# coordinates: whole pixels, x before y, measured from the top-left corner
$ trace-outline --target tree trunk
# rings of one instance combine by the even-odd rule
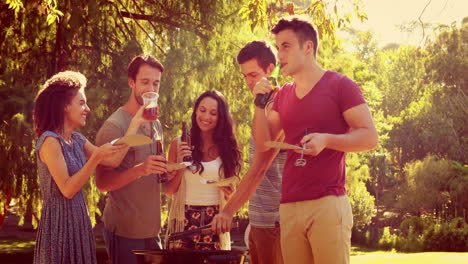
[[[11,201],[13,191],[12,188],[7,188],[5,192],[6,197],[6,201],[4,205],[3,209],[0,215],[0,229],[1,229],[5,220],[8,208]]]

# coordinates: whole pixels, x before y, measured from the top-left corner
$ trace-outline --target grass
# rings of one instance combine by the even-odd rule
[[[468,263],[468,252],[463,253],[451,252],[432,252],[410,253],[402,253],[394,251],[377,251],[356,247],[352,247],[350,264],[416,264],[420,263],[429,264],[464,264]]]
[[[463,253],[443,252],[402,253],[394,251],[380,251],[359,247],[352,247],[351,252],[351,264],[416,264],[420,263],[429,264],[464,264],[468,263],[468,252]],[[33,240],[25,238],[24,239],[15,237],[2,237],[0,240],[0,262],[4,263],[11,263],[2,257],[8,256],[17,261],[11,262],[12,263],[28,263],[32,257],[35,242]],[[101,254],[105,259],[105,252],[103,248],[98,248]],[[21,262],[20,258],[25,258],[27,261]],[[98,241],[99,245],[103,241]]]
[[[33,251],[35,243],[35,241],[28,238],[6,237],[2,237],[0,240],[0,253],[7,254],[25,253]]]
[[[30,238],[6,237],[0,237],[0,264],[26,264],[32,263],[33,259],[35,240]],[[98,239],[96,242],[97,249],[96,250],[98,263],[108,263],[107,254],[104,246],[104,242]]]

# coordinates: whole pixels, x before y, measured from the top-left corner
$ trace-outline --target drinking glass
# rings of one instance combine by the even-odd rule
[[[147,92],[143,94],[142,95],[143,101],[145,105],[148,104],[145,108],[143,112],[143,116],[146,120],[150,121],[154,121],[158,119],[158,100],[159,94],[155,92]]]
[[[304,152],[306,148],[306,143],[303,143],[302,148],[302,150],[300,158],[298,158],[295,162],[295,166],[305,166],[307,164],[307,160],[305,159],[304,158]],[[306,128],[305,131],[305,135],[309,134],[308,133],[308,128]]]

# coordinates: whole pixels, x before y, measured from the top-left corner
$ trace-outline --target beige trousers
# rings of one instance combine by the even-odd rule
[[[346,196],[326,196],[316,200],[312,200],[281,204],[280,207],[281,245],[284,262],[286,264],[349,264],[350,260],[351,231],[353,223],[352,211],[348,197]]]

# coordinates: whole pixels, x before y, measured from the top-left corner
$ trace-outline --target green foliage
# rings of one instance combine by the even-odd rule
[[[2,42],[0,69],[3,78],[0,83],[1,99],[1,114],[6,118],[2,128],[1,138],[7,152],[7,157],[18,155],[25,158],[15,159],[13,166],[17,166],[18,172],[6,165],[2,177],[2,203],[7,200],[5,194],[14,191],[12,197],[20,197],[20,210],[30,209],[39,213],[40,206],[33,198],[39,196],[33,154],[34,138],[31,128],[31,104],[37,91],[48,76],[65,69],[79,70],[89,78],[87,92],[92,113],[86,128],[81,131],[92,141],[103,120],[125,102],[129,93],[126,75],[126,66],[132,57],[142,51],[150,43],[152,48],[151,52],[160,58],[165,58],[163,52],[173,50],[177,52],[177,47],[166,43],[168,36],[175,38],[173,43],[179,43],[178,38],[183,38],[192,50],[178,59],[180,63],[189,61],[192,54],[200,53],[207,41],[195,36],[201,35],[206,38],[221,32],[221,27],[212,32],[211,24],[219,24],[224,19],[228,18],[233,9],[213,1],[190,1],[169,3],[164,9],[153,5],[145,5],[145,11],[155,12],[151,19],[163,19],[156,25],[148,21],[149,25],[123,17],[130,11],[143,11],[131,1],[120,2],[70,1],[42,1],[19,9],[2,9],[0,16],[2,23],[1,34],[3,39],[16,39],[20,42]],[[91,218],[94,224],[94,216],[100,214],[99,208],[95,206],[101,195],[91,180],[89,185],[85,186]],[[23,129],[24,133],[6,133],[13,127],[8,120],[17,113],[21,113],[29,127]],[[215,81],[205,77],[197,93],[183,92],[193,98],[182,104],[176,100],[175,105],[191,105],[194,99],[201,91],[214,86],[206,83]],[[186,83],[203,75],[204,69],[191,70],[196,66],[186,62],[185,72],[192,71],[192,80],[181,74],[178,79]],[[203,58],[206,64],[211,53],[216,53],[215,43],[211,43]],[[49,14],[65,14],[51,23]],[[176,79],[169,70],[168,80]],[[200,43],[198,48],[194,46],[190,39]],[[166,97],[171,97],[170,89],[166,88]],[[17,12],[18,18],[14,19],[13,12]],[[148,34],[149,27],[153,29],[152,34]],[[166,115],[171,126],[171,116]],[[170,34],[182,30],[182,34]],[[186,7],[192,12],[186,13]],[[44,4],[49,9],[43,10]],[[174,25],[175,19],[180,24]],[[166,17],[170,13],[174,17]],[[174,112],[182,112],[180,108]],[[126,9],[127,13],[119,12]],[[222,79],[220,72],[218,80]],[[184,114],[189,109],[185,107]],[[168,54],[167,59],[173,58]]]
[[[40,206],[40,201],[38,191],[38,184],[36,175],[30,172],[35,172],[35,165],[30,161],[35,159],[35,154],[33,150],[35,141],[31,140],[29,136],[32,132],[31,126],[23,114],[16,114],[10,119],[5,121],[1,124],[0,137],[0,148],[3,149],[2,161],[0,171],[2,175],[2,180],[0,183],[0,195],[2,208],[14,198],[16,198],[19,213],[21,217],[20,222],[24,221],[25,214],[31,214],[34,206]],[[34,217],[32,223],[35,227],[37,224]],[[24,194],[17,197],[18,193]]]
[[[400,227],[400,229],[399,229],[402,234],[407,235],[411,233],[411,232],[419,234],[422,234],[424,230],[427,230],[430,226],[434,224],[434,222],[432,218],[426,214],[425,214],[420,217],[418,217],[414,216],[401,222]]]
[[[462,171],[458,167],[454,167],[453,162],[435,158],[434,156],[428,156],[422,161],[417,161],[413,163],[409,163],[406,168],[406,175],[407,177],[406,184],[400,197],[398,206],[402,211],[411,213],[415,215],[425,212],[433,213],[437,216],[450,218],[459,216],[466,217],[466,212],[468,211],[466,194],[466,190],[468,186],[468,179],[466,171]]]
[[[467,189],[465,176],[467,140],[466,134],[467,120],[466,76],[461,71],[466,72],[468,45],[467,24],[458,29],[455,25],[438,28],[439,36],[426,47],[420,48],[410,46],[392,45],[379,50],[370,32],[350,32],[354,35],[355,61],[338,64],[354,70],[354,79],[358,81],[369,103],[380,138],[380,145],[377,152],[368,157],[368,163],[372,177],[369,183],[371,194],[375,196],[377,208],[391,211],[396,209],[400,215],[406,214],[415,215],[426,213],[432,216],[437,215],[444,219],[450,219],[457,216],[467,217]],[[421,234],[408,237],[409,227],[404,230],[406,236],[397,244],[399,250],[412,251],[422,249]],[[368,231],[371,238],[373,229],[362,228]],[[378,211],[376,221],[380,219]],[[328,55],[343,56],[330,53]],[[395,198],[398,201],[395,208]],[[428,155],[433,158],[429,161]]]
[[[422,236],[419,234],[415,233],[413,227],[410,227],[407,235],[405,236],[399,236],[397,237],[396,248],[397,250],[405,252],[417,252],[422,250],[422,246],[423,240]]]
[[[397,237],[395,234],[391,234],[389,228],[390,227],[384,227],[382,235],[378,243],[379,248],[386,250],[390,250],[394,248],[395,248]]]
[[[382,107],[385,115],[406,117],[405,113],[400,115],[401,111],[405,110],[412,102],[416,102],[424,93],[424,88],[423,83],[425,79],[424,64],[424,60],[427,55],[424,51],[411,46],[400,46],[398,50],[392,50],[384,52],[385,62],[391,67],[383,74],[386,74],[385,82],[381,87],[384,95],[382,103]]]
[[[161,120],[164,126],[166,144],[180,133],[180,121],[189,120],[194,99],[204,91],[210,89],[220,90],[227,98],[236,124],[237,136],[247,161],[248,138],[251,134],[252,97],[246,88],[235,59],[238,51],[249,40],[265,38],[269,33],[265,25],[254,21],[273,21],[288,11],[309,12],[314,8],[314,19],[319,22],[319,29],[329,36],[333,35],[335,17],[342,16],[336,12],[328,15],[324,3],[298,4],[276,2],[286,9],[276,9],[265,1],[204,1],[194,0],[172,1],[135,1],[123,0],[102,2],[73,0],[67,1],[45,0],[30,2],[8,0],[6,4],[9,8],[2,8],[0,14],[2,39],[13,40],[0,42],[0,71],[2,75],[0,82],[0,112],[5,118],[0,135],[1,144],[6,148],[7,157],[19,157],[12,168],[6,165],[2,175],[0,195],[2,203],[6,202],[6,197],[20,198],[20,211],[32,211],[40,218],[40,200],[33,149],[35,141],[31,125],[31,104],[42,83],[50,76],[61,70],[78,70],[88,78],[87,96],[92,110],[87,126],[80,130],[91,142],[102,123],[109,115],[125,102],[129,94],[126,75],[126,66],[133,56],[142,52],[154,54],[165,66],[161,87]],[[95,224],[95,217],[101,214],[103,195],[97,191],[94,181],[90,180],[84,189],[87,199],[91,220]],[[9,132],[13,126],[10,121],[18,112],[24,117],[21,134]],[[246,18],[244,6],[249,6],[255,13]],[[246,207],[240,214],[245,215]],[[248,166],[243,166],[244,173]]]
[[[238,13],[248,24],[253,32],[256,28],[270,28],[283,16],[297,14],[305,14],[309,15],[316,26],[321,36],[334,38],[336,30],[349,27],[355,19],[362,21],[367,20],[367,15],[362,9],[362,2],[357,0],[349,1],[327,1],[319,0],[307,1],[303,0],[297,1],[291,1],[276,0],[272,1],[260,0],[247,0]]]
[[[244,5],[239,11],[239,16],[245,20],[250,21],[252,21],[250,27],[252,32],[253,31],[254,31],[257,26],[261,26],[263,27],[265,26],[266,18],[266,0],[252,0]]]
[[[466,92],[466,88],[468,83],[468,76],[465,74],[468,69],[468,24],[464,24],[460,29],[455,26],[441,26],[436,29],[439,33],[436,40],[431,43],[427,49],[430,57],[426,64],[426,71],[431,77],[430,81],[442,84],[441,88],[445,89],[444,93],[455,95]]]
[[[462,218],[454,218],[452,221],[433,225],[424,232],[423,245],[423,251],[437,251],[460,252],[464,252],[468,251],[468,226]]]
[[[413,217],[402,222],[400,230],[392,234],[389,227],[384,227],[378,243],[378,248],[386,250],[394,249],[405,252],[433,251],[466,252],[468,249],[468,226],[463,218],[455,218],[448,222],[438,222],[426,215],[421,217]]]
[[[8,41],[0,42],[0,113],[4,120],[0,125],[0,147],[6,151],[0,156],[0,208],[11,199],[18,199],[20,212],[39,216],[40,198],[35,165],[35,139],[31,125],[31,104],[42,83],[51,75],[64,69],[77,70],[88,76],[87,96],[92,110],[87,126],[80,131],[92,141],[102,122],[127,100],[130,91],[127,84],[126,66],[133,56],[141,52],[154,54],[167,68],[162,77],[160,104],[166,144],[180,133],[180,121],[190,121],[194,100],[205,90],[218,89],[226,96],[236,124],[237,135],[246,161],[251,133],[252,96],[246,87],[235,59],[237,53],[246,42],[256,39],[272,38],[268,30],[282,15],[307,13],[311,15],[319,30],[321,38],[318,61],[322,67],[345,74],[359,84],[367,101],[380,137],[380,144],[374,152],[347,155],[347,189],[353,209],[356,230],[363,230],[362,240],[369,245],[377,244],[380,238],[383,246],[411,252],[423,247],[424,232],[428,232],[428,241],[460,239],[461,235],[451,235],[441,227],[431,229],[413,219],[402,223],[402,236],[395,239],[396,232],[389,228],[382,239],[379,235],[379,221],[390,222],[381,215],[387,210],[397,210],[397,215],[392,221],[402,219],[404,214],[438,216],[443,220],[468,216],[467,128],[468,104],[466,90],[468,63],[468,25],[440,27],[436,29],[438,37],[423,48],[393,44],[379,49],[372,33],[349,30],[353,35],[353,51],[346,51],[346,43],[334,36],[336,29],[350,27],[355,19],[366,20],[359,1],[268,1],[264,0],[204,1],[197,0],[167,1],[137,1],[123,0],[111,1],[45,0],[33,1],[7,0],[0,10],[0,37]],[[95,224],[95,217],[100,215],[105,194],[99,193],[91,179],[85,189],[91,219]],[[168,198],[162,196],[163,212],[167,209]],[[280,77],[281,83],[292,81],[290,77]],[[245,206],[238,215],[247,216]],[[242,172],[249,168],[246,162]]]
[[[347,180],[346,189],[351,203],[354,220],[354,226],[359,229],[370,223],[372,217],[375,216],[375,209],[374,202],[375,198],[368,192],[365,185],[365,181],[369,179],[369,173],[367,165],[363,165],[364,158],[355,153],[348,153],[347,156],[347,172],[346,170]]]
[[[391,139],[386,147],[393,152],[402,169],[406,163],[423,158],[429,153],[466,164],[468,160],[467,156],[468,138],[466,134],[468,107],[468,98],[465,91],[467,78],[464,73],[468,67],[468,25],[464,25],[460,30],[455,27],[447,28],[446,26],[434,42],[430,43],[426,50],[409,50],[406,56],[397,55],[398,60],[405,64],[402,71],[398,70],[395,81],[404,85],[399,87],[406,90],[395,92],[388,92],[389,96],[397,96],[402,99],[393,98],[389,97],[387,113],[396,117],[394,121],[394,128],[390,134]],[[407,77],[402,78],[406,73],[410,73]],[[407,63],[399,58],[406,58]],[[404,83],[398,80],[409,80]]]
[[[8,6],[8,8],[14,10],[15,12],[15,16],[18,13],[20,9],[24,7],[23,2],[20,0],[6,0],[6,2],[5,2]]]
[[[365,230],[365,234],[364,238],[365,244],[366,246],[370,246],[371,244],[371,233],[368,229],[366,232]]]

